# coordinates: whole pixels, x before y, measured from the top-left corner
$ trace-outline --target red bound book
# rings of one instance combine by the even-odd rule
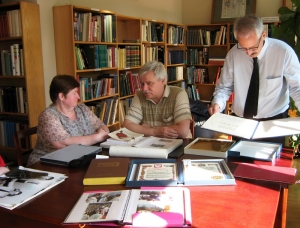
[[[266,181],[285,183],[291,184],[295,183],[295,178],[296,172],[297,170],[295,168],[285,167],[266,165],[261,165],[245,163],[239,163],[237,167],[233,174],[236,177]]]

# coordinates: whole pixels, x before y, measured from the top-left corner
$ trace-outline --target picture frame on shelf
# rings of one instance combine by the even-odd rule
[[[236,18],[241,17],[248,14],[255,14],[256,12],[256,0],[248,0],[244,1],[240,0],[234,1],[238,4],[234,5],[233,6],[233,1],[228,0],[213,0],[212,7],[211,22],[212,24],[221,23],[228,23],[233,22]],[[233,7],[238,7],[239,9],[234,11],[233,12]],[[245,6],[241,3],[246,2]]]

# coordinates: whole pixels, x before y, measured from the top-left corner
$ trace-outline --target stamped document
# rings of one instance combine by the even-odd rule
[[[226,178],[222,169],[219,162],[201,162],[193,161],[190,163],[185,165],[185,180],[195,180],[199,179],[204,180],[211,180],[216,179],[214,180],[226,179]]]
[[[138,172],[136,178],[137,181],[145,181],[150,180],[148,181],[157,180],[177,180],[177,168],[176,163],[156,163],[154,164],[141,164],[140,163]]]
[[[257,121],[229,115],[218,113],[211,116],[201,127],[207,129],[232,135],[248,139],[253,139],[273,137],[291,135],[300,133],[300,117],[280,119],[276,120],[263,121],[261,122]]]

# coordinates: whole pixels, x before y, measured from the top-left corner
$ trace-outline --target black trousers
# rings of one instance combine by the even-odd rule
[[[285,142],[285,136],[280,136],[282,137],[263,138],[253,140],[256,141],[263,141],[268,142],[281,143],[283,146]],[[289,109],[286,110],[286,111],[275,116],[267,118],[256,119],[252,118],[253,120],[260,121],[265,121],[278,119],[287,118],[288,116],[288,111]],[[233,140],[237,141],[241,139],[243,139],[239,137],[233,136]],[[231,115],[236,116],[238,116],[234,114],[236,113],[232,113]]]

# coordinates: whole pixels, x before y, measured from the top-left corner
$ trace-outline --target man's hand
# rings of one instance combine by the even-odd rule
[[[209,107],[208,111],[210,115],[212,115],[216,113],[219,113],[220,111],[220,106],[217,104],[213,104],[213,105]]]
[[[176,130],[171,127],[166,126],[164,127],[159,127],[155,128],[155,135],[159,136],[157,137],[167,138],[171,138],[175,139],[178,138],[178,134]]]

